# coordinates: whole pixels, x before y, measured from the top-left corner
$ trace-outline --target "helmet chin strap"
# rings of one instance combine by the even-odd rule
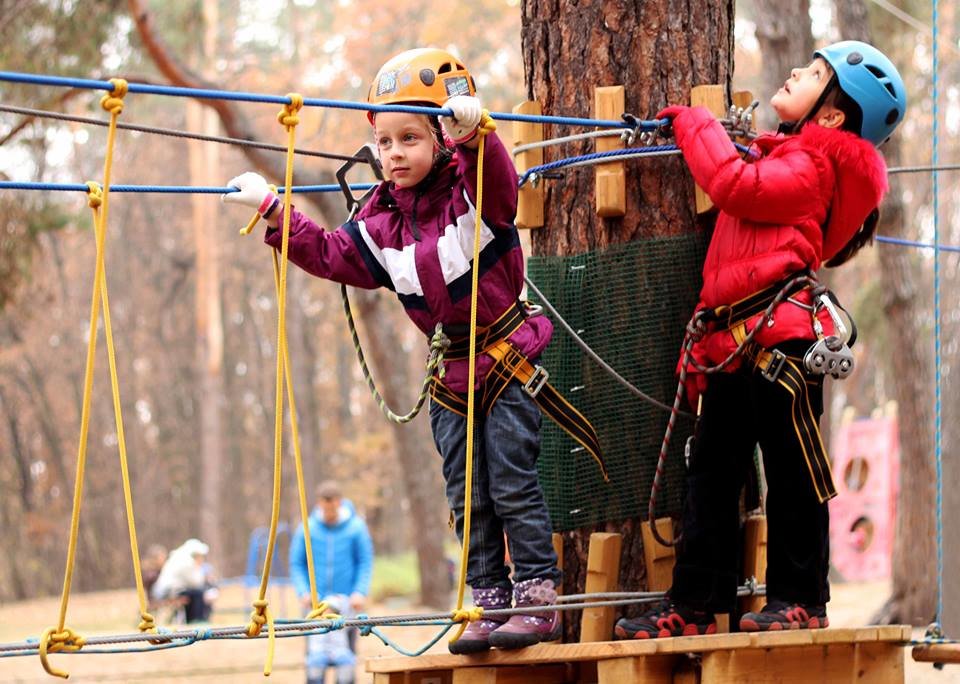
[[[794,134],[799,133],[802,128],[807,122],[811,121],[823,105],[828,97],[839,84],[836,74],[834,73],[810,110],[802,117],[798,121],[790,122],[781,122],[778,127],[777,132],[785,134]]]

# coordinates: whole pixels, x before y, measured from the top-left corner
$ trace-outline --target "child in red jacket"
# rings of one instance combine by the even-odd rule
[[[618,638],[647,638],[715,633],[714,614],[734,611],[738,574],[739,497],[758,442],[762,450],[768,489],[767,606],[742,617],[739,629],[746,631],[827,627],[828,592],[828,499],[836,494],[818,423],[822,412],[823,354],[817,364],[814,344],[839,343],[828,305],[805,280],[789,286],[795,277],[844,262],[872,238],[877,222],[877,208],[887,187],[885,163],[875,147],[887,140],[903,117],[906,101],[905,87],[893,63],[871,45],[847,40],[817,51],[811,64],[795,69],[770,101],[782,122],[779,133],[756,138],[757,161],[742,160],[721,124],[706,109],[672,106],[657,115],[671,119],[674,135],[693,176],[720,211],[705,260],[698,313],[705,324],[703,337],[692,346],[687,388],[692,407],[701,407],[688,473],[688,487],[672,587],[666,600],[637,618],[619,620],[615,631]],[[720,365],[745,340],[743,353],[708,381],[698,368]],[[784,297],[768,317],[763,314],[780,293]],[[852,365],[827,370],[842,378]]]

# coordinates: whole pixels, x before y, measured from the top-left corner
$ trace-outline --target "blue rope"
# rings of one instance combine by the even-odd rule
[[[110,185],[110,192],[153,193],[164,193],[225,194],[239,191],[236,187],[228,186],[168,186],[146,185]],[[90,189],[84,184],[68,184],[33,182],[0,181],[0,190],[82,191],[86,192]],[[341,191],[341,186],[334,184],[316,185],[292,186],[292,193],[300,193],[337,192]],[[360,190],[365,191],[377,185],[372,183],[350,184],[351,190]],[[281,192],[285,189],[281,187],[277,190]]]
[[[960,246],[941,245],[914,241],[898,238],[882,236],[876,236],[876,241],[882,243],[928,249],[932,249],[949,252],[960,253]]]
[[[541,173],[580,162],[631,155],[646,156],[658,156],[666,152],[678,152],[679,148],[672,144],[628,148],[591,153],[557,160],[530,168],[520,176],[519,185],[523,186],[531,175]],[[749,147],[734,142],[735,147],[742,153],[750,153]]]
[[[135,83],[128,83],[128,92],[184,97],[282,104],[291,104],[290,97],[245,92],[203,89]],[[304,98],[303,105],[310,106],[379,112],[403,112],[436,116],[453,116],[453,111],[447,108],[400,105],[377,105],[319,98]],[[73,78],[15,72],[0,71],[0,81],[113,91],[114,86],[109,81]],[[491,113],[491,117],[497,120],[611,128],[633,128],[632,124],[625,121],[584,118],[505,113]],[[639,121],[640,130],[654,130],[662,125],[662,121]]]
[[[935,331],[935,444],[936,480],[937,596],[935,623],[942,633],[943,595],[943,513],[942,508],[943,486],[942,459],[942,378],[941,335],[940,244],[938,175],[939,117],[939,85],[938,74],[939,68],[938,45],[938,0],[933,0],[932,7],[932,72],[932,113],[933,117],[932,136],[932,166],[934,237],[933,241],[934,257],[934,309]]]

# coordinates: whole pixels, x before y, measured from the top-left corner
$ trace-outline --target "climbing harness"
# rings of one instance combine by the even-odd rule
[[[588,419],[566,400],[560,392],[548,382],[549,373],[543,366],[533,363],[507,340],[521,326],[526,319],[541,314],[535,309],[530,309],[526,303],[516,302],[492,324],[477,330],[475,353],[489,355],[494,361],[479,392],[482,413],[488,414],[499,396],[512,380],[516,379],[541,410],[588,452],[598,464],[605,481],[609,481],[596,431]],[[432,399],[446,408],[460,415],[466,415],[467,393],[457,393],[447,387],[439,377],[435,377],[430,389]],[[469,337],[452,337],[444,358],[450,361],[466,359],[469,351]]]
[[[697,311],[687,325],[682,347],[679,377],[671,413],[661,446],[648,505],[648,516],[655,539],[664,546],[674,546],[680,541],[682,534],[669,541],[661,536],[657,527],[655,514],[657,497],[662,487],[668,450],[680,404],[683,396],[689,366],[706,375],[722,372],[741,356],[752,364],[767,381],[780,383],[791,394],[796,393],[805,381],[802,369],[805,360],[788,356],[777,349],[767,350],[754,342],[754,337],[772,318],[774,310],[783,302],[787,301],[807,307],[791,299],[799,291],[809,289],[815,303],[810,309],[815,332],[819,328],[822,338],[822,328],[817,317],[820,306],[827,308],[833,318],[836,311],[822,302],[829,301],[833,307],[836,303],[836,297],[819,283],[811,271],[803,271],[732,304]],[[691,357],[692,346],[706,334],[708,325],[712,325],[714,331],[729,329],[738,345],[725,359],[715,366],[704,366]],[[829,468],[829,464],[822,441],[813,439],[808,459],[812,478],[819,500],[824,501],[836,494]],[[750,332],[746,331],[746,323],[759,314],[759,319]],[[810,350],[818,349],[818,343],[814,343]],[[692,448],[692,441],[688,441],[687,449]]]

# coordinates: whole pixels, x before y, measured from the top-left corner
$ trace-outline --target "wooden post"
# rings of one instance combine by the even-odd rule
[[[596,214],[604,218],[625,216],[626,206],[625,177],[625,164],[621,161],[601,164],[595,167]],[[625,91],[624,86],[595,87],[594,117],[598,119],[619,120],[625,109]],[[602,152],[623,148],[623,142],[618,136],[595,138],[595,151]]]
[[[563,538],[561,534],[557,533],[552,533],[552,544],[557,557],[557,566],[562,574],[564,568],[563,557]],[[561,637],[556,643],[563,642],[563,626],[565,611],[559,611],[559,615],[561,624]],[[563,587],[561,582],[555,587],[558,594],[562,594]]]
[[[671,587],[673,569],[675,562],[675,547],[662,545],[654,538],[650,521],[646,521],[641,524],[642,539],[648,591],[665,591]],[[673,538],[672,518],[661,518],[656,520],[658,533],[666,540],[671,542]]]
[[[724,88],[720,85],[700,85],[691,89],[691,106],[704,106],[716,116],[722,118],[725,114],[725,107]],[[706,212],[713,207],[712,202],[707,194],[698,186],[696,190],[696,208],[698,214]]]
[[[587,575],[585,585],[585,593],[599,593],[615,591],[619,581],[619,566],[621,553],[622,535],[614,533],[593,533],[590,537],[587,565]],[[608,641],[613,638],[614,607],[583,609],[580,642]]]
[[[732,95],[732,104],[739,108],[746,108],[752,103],[754,98],[751,91],[735,91]],[[750,140],[745,137],[737,137],[736,142],[745,145],[750,145]],[[751,123],[751,129],[756,130],[756,121],[754,118]]]
[[[754,577],[758,583],[764,584],[767,564],[767,527],[765,515],[756,515],[748,518],[745,522],[744,564],[744,578]],[[744,612],[761,610],[765,601],[765,597],[759,596],[752,596],[741,599],[741,607]]]
[[[527,229],[542,227],[544,223],[544,187],[542,182],[535,187],[529,182],[519,189],[517,215],[515,224],[518,228]],[[543,124],[513,121],[513,136],[514,148],[522,144],[543,141]],[[517,172],[521,174],[531,168],[543,164],[543,147],[522,152],[514,157],[514,161]],[[534,101],[527,101],[513,107],[513,113],[518,114],[541,115],[541,104]]]

